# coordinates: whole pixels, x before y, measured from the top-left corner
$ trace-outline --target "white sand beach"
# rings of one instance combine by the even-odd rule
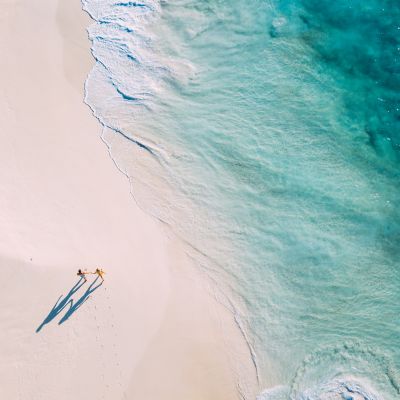
[[[256,384],[247,347],[231,316],[212,297],[206,281],[190,264],[181,247],[167,230],[140,210],[131,197],[129,183],[114,165],[100,137],[101,127],[83,101],[83,85],[92,63],[86,31],[91,19],[82,11],[79,0],[40,1],[4,0],[0,5],[1,84],[0,209],[1,232],[0,239],[0,398],[10,400],[116,400],[120,399],[133,400],[229,400],[239,398],[237,365],[250,373],[243,381],[247,383],[243,390],[250,394]],[[66,296],[78,281],[76,272],[79,267],[92,270],[100,265],[106,272],[104,285],[96,287],[94,275],[69,298],[77,305],[80,298],[83,303],[62,321],[69,306],[35,332],[51,311],[59,296]]]

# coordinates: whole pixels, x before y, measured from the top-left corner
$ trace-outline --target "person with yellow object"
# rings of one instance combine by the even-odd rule
[[[105,273],[102,269],[96,268],[95,272],[92,274],[97,274],[102,280],[103,281],[104,281],[104,277],[103,276]]]

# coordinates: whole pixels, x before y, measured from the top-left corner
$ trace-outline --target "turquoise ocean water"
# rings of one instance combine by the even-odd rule
[[[95,21],[88,30],[96,63],[86,82],[86,101],[104,127],[102,135],[116,164],[131,179],[133,195],[141,207],[170,226],[190,246],[192,257],[231,299],[238,322],[246,334],[259,375],[261,399],[386,400],[400,398],[400,249],[399,177],[400,167],[400,4],[393,0],[290,0],[173,0],[165,1],[83,0],[83,5]]]

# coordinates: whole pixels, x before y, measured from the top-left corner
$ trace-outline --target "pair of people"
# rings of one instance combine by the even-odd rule
[[[77,275],[84,279],[86,283],[87,280],[86,275],[87,274],[95,274],[103,280],[101,281],[104,281],[104,277],[103,276],[105,273],[102,269],[96,268],[95,272],[82,271],[81,269],[78,269]]]

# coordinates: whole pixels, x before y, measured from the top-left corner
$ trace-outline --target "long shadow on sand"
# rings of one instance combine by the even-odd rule
[[[83,295],[74,303],[72,299],[69,301],[70,307],[68,310],[59,322],[59,325],[63,323],[69,319],[71,315],[79,309],[89,298],[91,293],[92,293],[100,287],[103,283],[103,281],[99,283],[96,285],[97,280],[98,281],[99,277],[97,277],[90,285]]]
[[[72,287],[68,294],[64,297],[61,295],[51,310],[48,315],[39,326],[36,330],[36,333],[39,333],[44,326],[50,322],[69,305],[69,309],[59,323],[60,324],[64,322],[89,298],[91,293],[92,293],[102,285],[102,283],[95,285],[98,279],[98,276],[91,284],[82,296],[74,303],[72,296],[83,286],[85,282],[83,278],[80,278],[76,284]]]

